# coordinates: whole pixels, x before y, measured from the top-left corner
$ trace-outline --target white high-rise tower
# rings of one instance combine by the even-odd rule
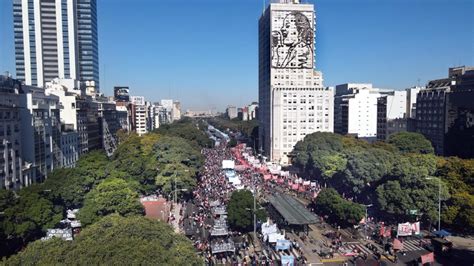
[[[13,10],[15,43],[16,77],[27,85],[43,87],[48,82],[56,78],[67,79],[74,79],[82,81],[93,81],[97,90],[99,86],[98,46],[97,25],[97,13],[96,0],[13,0]]]
[[[322,73],[315,70],[315,13],[313,4],[300,4],[298,0],[281,0],[280,3],[272,3],[266,8],[259,21],[259,94],[260,146],[271,161],[278,161],[285,164],[289,162],[288,157],[297,141],[301,140],[308,134],[318,131],[333,132],[333,104],[334,92],[333,88],[324,88],[322,82]]]

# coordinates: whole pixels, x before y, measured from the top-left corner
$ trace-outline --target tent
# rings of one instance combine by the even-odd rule
[[[433,233],[438,237],[444,237],[451,236],[451,233],[443,229],[442,230],[436,231]]]

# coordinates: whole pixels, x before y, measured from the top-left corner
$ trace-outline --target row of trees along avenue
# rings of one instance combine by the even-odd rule
[[[391,136],[387,142],[377,142],[370,144],[365,141],[346,136],[329,133],[315,133],[308,135],[301,141],[296,144],[293,151],[293,163],[308,177],[313,178],[338,190],[320,194],[321,197],[337,198],[333,194],[338,192],[348,198],[352,198],[355,202],[363,204],[374,204],[371,210],[376,213],[378,217],[393,222],[404,222],[411,219],[420,218],[428,224],[436,224],[438,219],[438,206],[439,184],[441,189],[440,195],[442,200],[441,221],[443,225],[463,231],[473,231],[474,225],[474,160],[461,159],[456,157],[443,157],[435,156],[430,142],[418,133],[403,132]],[[346,212],[335,210],[342,215]],[[348,221],[344,216],[340,220]],[[353,218],[354,223],[359,222]]]
[[[48,264],[68,263],[77,264],[138,264],[147,263],[155,257],[165,265],[184,265],[201,264],[195,254],[191,242],[173,232],[171,227],[158,221],[150,221],[143,217],[144,211],[138,196],[155,193],[158,189],[163,195],[168,195],[175,187],[189,191],[196,185],[199,171],[203,164],[204,159],[200,152],[203,147],[209,147],[212,143],[194,120],[183,120],[140,137],[135,134],[119,133],[120,145],[112,157],[108,158],[102,151],[93,151],[80,158],[75,168],[54,170],[43,183],[37,184],[15,191],[0,190],[0,255],[5,258],[20,250],[25,249],[5,262],[9,264],[31,264],[35,263]],[[43,241],[37,240],[44,235],[47,228],[54,228],[65,215],[65,210],[75,208],[80,208],[78,216],[84,229],[78,238],[71,242],[60,240]]]

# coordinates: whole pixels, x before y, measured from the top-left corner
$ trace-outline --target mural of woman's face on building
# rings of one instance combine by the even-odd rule
[[[291,15],[286,16],[283,22],[283,26],[280,30],[283,38],[283,44],[286,45],[293,45],[297,44],[298,40],[298,31],[295,22],[296,18],[294,14],[289,14]]]
[[[291,12],[284,17],[281,27],[277,30],[272,30],[272,67],[291,68],[312,68],[313,54],[313,31],[310,20],[300,12]]]

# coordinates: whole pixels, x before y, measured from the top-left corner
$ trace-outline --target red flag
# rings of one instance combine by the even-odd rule
[[[434,261],[434,253],[432,252],[421,256],[421,262],[422,264],[429,263],[433,263]]]
[[[384,236],[385,234],[385,228],[386,227],[382,226],[380,228],[379,234],[380,236]]]

